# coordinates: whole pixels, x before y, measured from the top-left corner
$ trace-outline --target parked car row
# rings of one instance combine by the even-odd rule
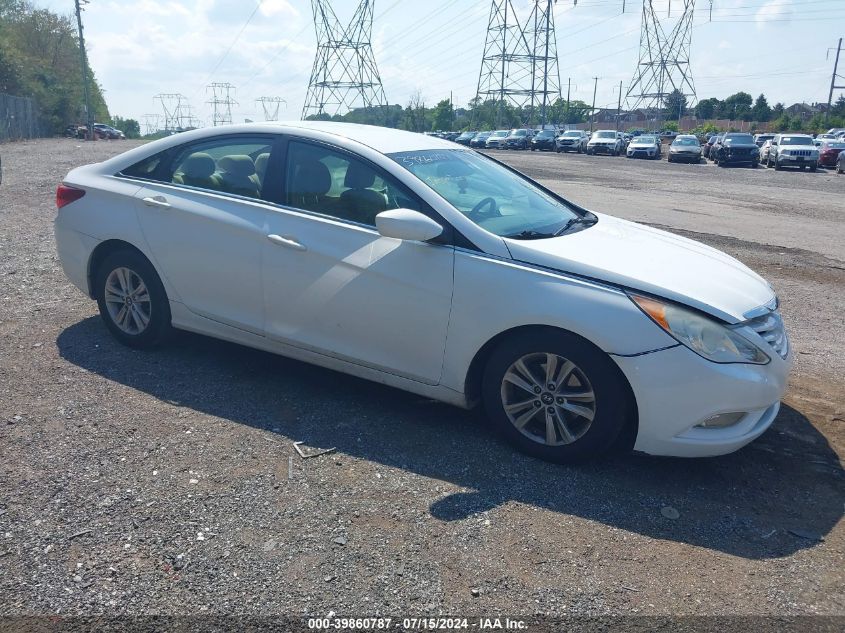
[[[478,149],[518,149],[536,151],[576,152],[591,155],[601,154],[658,160],[666,153],[668,162],[699,163],[703,157],[721,166],[744,165],[756,167],[762,163],[777,170],[790,165],[815,172],[819,166],[845,168],[840,160],[845,154],[845,131],[831,130],[814,138],[806,134],[756,134],[733,132],[711,135],[705,139],[689,134],[674,134],[637,130],[630,134],[613,130],[597,130],[591,134],[582,130],[568,130],[515,128],[490,131],[469,131],[454,135],[454,142]],[[453,133],[435,134],[446,139]],[[663,148],[668,141],[668,150]]]
[[[126,138],[124,132],[106,124],[98,123],[93,124],[95,138],[100,139],[121,140]],[[66,127],[64,135],[68,138],[86,139],[88,135],[88,125],[74,124]]]

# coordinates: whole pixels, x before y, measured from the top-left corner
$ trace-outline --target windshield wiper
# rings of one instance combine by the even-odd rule
[[[537,239],[550,238],[555,236],[555,234],[549,233],[540,232],[533,230],[524,230],[518,233],[506,235],[504,237],[512,239]]]
[[[581,216],[570,219],[566,222],[561,228],[554,232],[552,236],[556,237],[561,235],[577,224],[592,225],[597,222],[597,218],[579,217]]]

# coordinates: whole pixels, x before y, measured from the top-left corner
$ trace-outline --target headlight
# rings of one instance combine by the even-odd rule
[[[675,304],[644,296],[629,294],[630,298],[658,325],[679,342],[706,359],[718,363],[741,363],[766,364],[771,360],[762,350],[738,333],[710,318]]]

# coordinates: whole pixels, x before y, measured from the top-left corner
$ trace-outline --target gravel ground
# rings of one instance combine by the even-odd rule
[[[840,322],[845,302],[843,176],[675,165],[613,158],[509,153],[497,155],[588,207],[656,224],[708,242],[741,258],[770,279],[782,295],[784,310],[799,356],[786,405],[771,431],[747,448],[730,456],[692,461],[625,456],[576,467],[555,466],[518,455],[490,434],[478,416],[401,392],[250,349],[184,333],[156,352],[138,352],[116,345],[96,316],[95,305],[66,282],[57,261],[52,233],[54,187],[69,168],[115,154],[133,143],[49,140],[0,146],[4,171],[0,195],[0,442],[0,615],[95,614],[420,615],[444,613],[533,615],[700,614],[845,615],[843,485],[845,340]],[[336,447],[336,452],[305,461],[294,452],[293,440],[310,449]]]

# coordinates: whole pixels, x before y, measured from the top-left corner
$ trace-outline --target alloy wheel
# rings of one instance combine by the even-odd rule
[[[149,325],[151,318],[151,299],[149,291],[142,278],[134,271],[125,267],[118,267],[111,271],[106,279],[104,291],[104,299],[109,315],[113,322],[122,332],[132,335],[137,335],[143,333]]]
[[[501,401],[504,411],[512,425],[522,434],[537,443],[549,446],[560,446],[574,443],[588,431],[596,415],[596,398],[589,380],[581,369],[573,362],[559,355],[551,353],[531,353],[521,357],[512,364],[505,373],[501,385]]]

